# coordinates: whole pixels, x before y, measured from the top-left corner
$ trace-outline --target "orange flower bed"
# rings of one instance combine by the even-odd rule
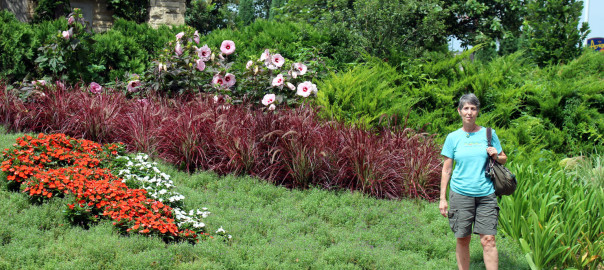
[[[103,166],[123,149],[123,144],[112,144],[102,145],[86,140],[77,140],[62,134],[55,134],[51,135],[39,134],[36,138],[29,136],[19,137],[12,148],[3,150],[3,161],[0,166],[1,170],[7,173],[7,180],[16,182],[24,186],[23,192],[27,194],[35,201],[42,201],[57,196],[61,197],[70,196],[76,199],[73,204],[67,204],[70,210],[82,209],[94,220],[101,218],[110,218],[115,226],[125,233],[133,232],[149,235],[157,235],[168,241],[181,240],[198,241],[198,234],[188,229],[180,230],[174,221],[172,208],[158,201],[148,198],[144,189],[130,189],[122,181]]]

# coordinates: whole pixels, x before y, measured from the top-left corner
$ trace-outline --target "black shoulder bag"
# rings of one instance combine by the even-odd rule
[[[485,165],[485,170],[487,178],[488,177],[493,181],[496,195],[499,196],[506,195],[510,195],[516,190],[517,184],[515,175],[510,172],[505,166],[494,160],[489,156]],[[492,148],[492,138],[491,129],[489,126],[487,129],[487,136],[488,146]]]

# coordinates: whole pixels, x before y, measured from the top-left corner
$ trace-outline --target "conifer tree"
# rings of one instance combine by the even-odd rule
[[[254,0],[241,0],[239,6],[238,20],[244,25],[248,25],[253,22],[255,18],[254,5]]]

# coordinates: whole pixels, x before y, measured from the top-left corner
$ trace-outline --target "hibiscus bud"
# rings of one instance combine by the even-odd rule
[[[194,40],[196,44],[199,44],[200,40],[199,32],[196,30],[194,33]]]
[[[185,33],[183,32],[181,32],[176,35],[176,39],[179,40],[183,37]]]
[[[62,37],[67,40],[70,38],[70,34],[69,31],[62,31]]]
[[[276,108],[277,107],[273,104],[269,104],[271,105],[267,108],[271,111],[274,111]]]
[[[175,49],[176,54],[179,56],[183,53],[183,49],[181,44],[179,43],[177,43]]]
[[[255,76],[257,74],[259,70],[258,66],[255,66],[254,71]]]
[[[253,61],[251,60],[247,62],[246,65],[246,69],[248,69],[249,70],[253,64]]]
[[[75,18],[72,16],[71,15],[68,19],[68,24],[70,25],[74,23],[75,22]]]

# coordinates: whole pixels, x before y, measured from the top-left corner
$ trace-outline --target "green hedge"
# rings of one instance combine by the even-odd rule
[[[543,156],[533,154],[541,152],[564,155],[578,155],[604,151],[604,93],[601,79],[604,75],[604,54],[586,51],[577,59],[566,65],[539,68],[520,53],[496,58],[490,62],[470,61],[471,51],[455,57],[432,56],[435,61],[420,59],[398,67],[399,74],[393,74],[387,69],[372,69],[382,75],[360,72],[358,67],[346,73],[331,76],[320,83],[318,102],[331,114],[339,110],[338,117],[352,122],[376,125],[376,119],[384,112],[394,113],[391,109],[405,104],[405,100],[415,103],[410,112],[408,123],[412,128],[422,128],[431,133],[436,133],[443,141],[445,135],[461,126],[456,108],[459,97],[464,93],[474,92],[483,103],[477,124],[496,128],[506,151],[512,155],[520,155],[529,160]],[[363,87],[358,84],[345,86],[342,82],[343,77],[350,81],[365,81],[374,79],[373,86],[361,91]],[[380,101],[370,110],[363,104],[375,100],[382,100],[384,93],[388,93],[393,89],[398,89],[399,93],[390,94],[392,101]],[[368,97],[349,99],[351,95]],[[390,86],[382,87],[382,83],[387,81]]]

